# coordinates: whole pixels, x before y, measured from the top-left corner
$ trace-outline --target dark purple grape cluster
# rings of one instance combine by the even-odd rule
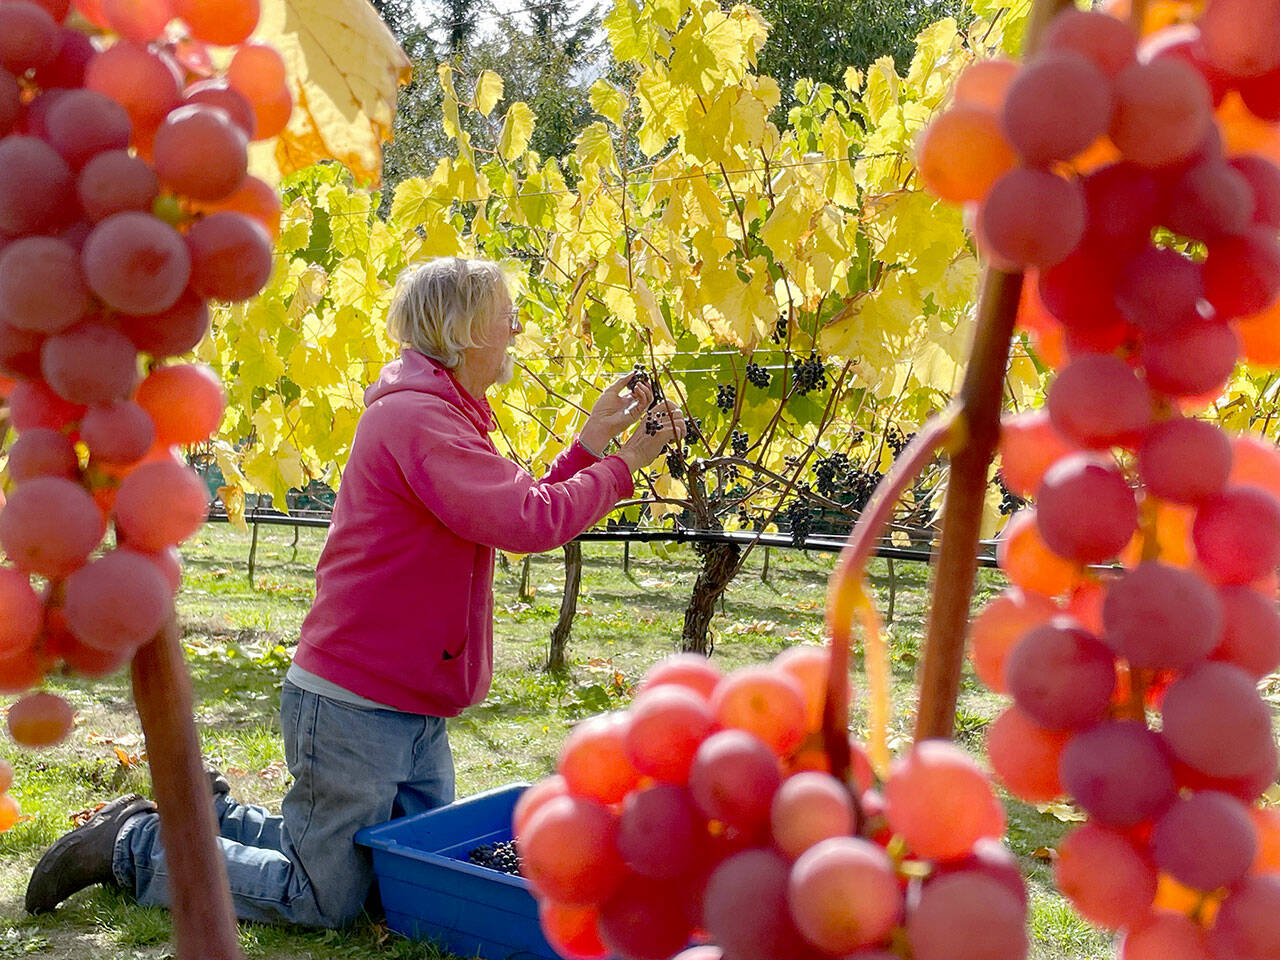
[[[686,456],[684,451],[680,452],[673,451],[666,453],[666,463],[669,473],[673,478],[678,480],[683,479],[686,473]]]
[[[638,363],[633,366],[633,371],[627,385],[628,390],[633,390],[641,383],[647,384],[651,382],[650,376],[644,364]]]
[[[796,391],[802,395],[816,389],[826,389],[827,383],[825,364],[815,350],[808,358],[795,357],[793,363],[793,371]]]
[[[812,530],[813,512],[808,499],[810,489],[807,484],[802,484],[796,487],[797,496],[782,511],[783,520],[789,531],[793,545],[799,548],[803,548]]]
[[[771,340],[775,343],[783,343],[786,339],[788,324],[787,316],[783,315],[778,317],[773,331],[771,335]]]
[[[997,475],[996,482],[1000,490],[1002,497],[999,509],[1000,515],[1009,515],[1025,506],[1027,502],[1024,498],[1017,495],[1008,489],[1004,482],[1003,478]]]
[[[849,477],[853,469],[853,465],[846,453],[838,452],[816,461],[814,470],[817,481],[817,489],[820,494],[829,498],[835,498],[842,487],[846,486]]]
[[[771,374],[765,367],[750,360],[746,367],[746,380],[754,386],[763,389],[769,387],[771,380]]]
[[[520,875],[520,858],[514,839],[490,844],[481,844],[471,850],[468,857],[469,863],[511,875]]]
[[[891,427],[886,434],[886,442],[892,450],[895,459],[900,456],[905,448],[915,437],[915,433],[905,434],[896,427]]]
[[[736,400],[736,385],[732,383],[718,384],[715,403],[718,408],[725,412],[730,412],[734,407]]]
[[[749,437],[747,433],[743,431],[734,430],[731,435],[730,442],[733,455],[737,457],[746,457],[749,447]]]
[[[663,421],[656,415],[651,413],[645,416],[644,428],[647,435],[655,435],[662,429]]]

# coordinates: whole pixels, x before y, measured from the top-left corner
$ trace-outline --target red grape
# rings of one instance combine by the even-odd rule
[[[171,227],[162,221],[145,213],[129,211],[113,214],[96,225],[85,243],[82,259],[90,288],[112,307],[124,313],[147,314],[160,313],[174,304],[192,276],[192,259],[183,238]]]
[[[47,231],[70,220],[75,214],[74,178],[68,165],[56,151],[43,141],[32,137],[11,135],[0,140],[0,168],[6,172],[0,180],[0,232],[13,236]],[[8,0],[0,6],[0,12],[23,4],[22,0]]]
[[[1058,845],[1058,855],[1054,865],[1054,875],[1057,886],[1087,920],[1109,929],[1117,929],[1134,924],[1147,916],[1157,892],[1157,872],[1147,856],[1121,834],[1092,823],[1086,823],[1070,831]]]
[[[66,91],[50,108],[44,122],[47,139],[73,169],[78,169],[100,152],[126,149],[130,143],[131,123],[128,113],[116,101],[99,92],[81,89]]]
[[[889,822],[894,832],[900,834],[914,853],[925,858],[942,860],[957,859],[968,855],[979,838],[1002,835],[1005,824],[1004,812],[986,776],[973,760],[957,747],[945,741],[927,740],[916,744],[910,752],[895,762],[885,788]]]
[[[854,808],[848,789],[831,775],[818,772],[800,772],[785,780],[773,797],[770,819],[773,840],[778,849],[789,858],[794,859],[819,842],[834,837],[847,836],[853,833],[855,822]]]
[[[118,532],[130,546],[147,551],[159,551],[182,542],[194,533],[207,519],[208,491],[198,474],[185,465],[170,458],[142,464],[126,476],[118,490],[113,510]]]
[[[1244,803],[1226,794],[1212,791],[1201,791],[1178,801],[1156,824],[1152,836],[1152,850],[1155,861],[1161,870],[1193,889],[1209,891],[1234,885],[1245,877],[1253,862],[1257,848],[1257,835]]]
[[[805,851],[793,865],[788,884],[788,902],[793,920],[801,933],[808,941],[826,953],[845,954],[860,948],[873,946],[885,940],[898,922],[904,906],[904,900],[892,862],[881,847],[865,839],[843,836],[823,840]]]
[[[539,894],[568,905],[598,904],[606,900],[623,880],[626,870],[617,848],[617,818],[607,807],[588,799],[571,796],[560,796],[548,800],[530,816],[520,839],[521,869]]]
[[[1035,723],[1015,705],[1006,709],[987,729],[986,753],[996,776],[1009,791],[1021,799],[1033,802],[1046,802],[1059,797],[1063,792],[1059,774],[1060,755],[1070,736],[1067,732],[1047,729]]]
[[[1125,22],[1105,13],[1067,8],[1055,16],[1045,31],[1041,46],[1044,50],[1059,51],[1072,51],[1086,58],[1109,79],[1114,79],[1135,60],[1136,43],[1133,31]]]
[[[773,797],[782,780],[776,754],[761,740],[742,730],[725,730],[710,735],[699,748],[690,771],[689,788],[700,810],[710,819],[716,819],[744,831],[756,830],[768,823]]]
[[[11,242],[0,251],[0,313],[9,324],[20,329],[45,334],[59,333],[81,319],[91,304],[80,266],[80,257],[70,245],[52,237],[30,236]]]
[[[1208,245],[1208,255],[1204,264],[1205,294],[1221,320],[1258,314],[1272,304],[1280,290],[1280,248],[1274,227],[1258,226],[1239,236],[1218,238]]]
[[[1163,812],[1176,797],[1173,773],[1160,739],[1141,723],[1117,721],[1103,723],[1076,735],[1066,746],[1061,759],[1060,774],[1063,785],[1079,805],[1102,825],[1120,828],[1131,827]]]
[[[1191,529],[1197,558],[1218,583],[1246,584],[1263,578],[1280,564],[1280,503],[1269,492],[1253,486],[1228,486],[1220,495],[1201,504]]]
[[[907,939],[911,946],[913,960],[1023,960],[1028,949],[1024,906],[1001,883],[989,877],[970,872],[942,876],[925,884],[918,903],[909,913],[906,926]]]
[[[1257,693],[1253,678],[1235,666],[1211,662],[1199,665],[1175,681],[1166,691],[1162,704],[1162,737],[1177,758],[1199,772],[1213,778],[1232,778],[1247,777],[1256,772],[1275,753],[1267,707]]]
[[[639,783],[639,775],[628,759],[625,745],[629,733],[630,719],[626,713],[615,712],[589,718],[576,726],[562,747],[557,768],[564,778],[571,793],[607,804],[618,803]]]
[[[1077,53],[1066,50],[1041,55],[1026,64],[1010,87],[1002,109],[1002,128],[1008,141],[1029,165],[1042,166],[1070,159],[1083,151],[1107,131],[1112,108],[1111,94],[1108,81],[1094,64]]]
[[[1061,371],[1049,388],[1047,404],[1052,423],[1062,436],[1082,447],[1099,449],[1117,445],[1134,447],[1143,435],[1151,419],[1151,399],[1149,391],[1123,360],[1113,356],[1085,355],[1076,358]]]
[[[768,960],[779,957],[803,957],[807,951],[803,939],[795,927],[787,902],[789,863],[772,851],[753,849],[733,855],[718,866],[708,879],[704,895],[704,924],[713,939],[729,956],[743,960]]]
[[[46,748],[57,744],[66,738],[74,724],[74,711],[62,697],[46,692],[37,692],[24,697],[10,707],[8,713],[8,725],[10,734],[17,743],[28,748]],[[1,12],[7,4],[0,4]]]
[[[221,383],[208,367],[194,363],[154,368],[138,387],[136,401],[154,421],[157,440],[168,445],[193,445],[204,442],[214,434],[221,421],[225,403]]]
[[[1060,619],[1031,630],[1014,648],[1006,665],[1006,682],[1017,706],[1039,725],[1051,730],[1070,730],[1089,726],[1103,719],[1111,702],[1115,684],[1115,668],[1111,654],[1099,640],[1076,626],[1070,620]]]
[[[711,710],[720,727],[744,730],[766,743],[781,757],[786,757],[799,745],[805,734],[805,703],[802,689],[797,681],[786,673],[764,666],[742,668],[733,672],[718,685],[711,701]]]
[[[160,313],[136,315],[118,314],[115,318],[117,324],[139,350],[159,359],[184,354],[194,349],[209,328],[209,312],[204,300],[188,291],[183,293],[173,305]],[[211,414],[211,407],[201,412]],[[186,427],[180,431],[187,434]]]
[[[637,873],[654,878],[675,878],[689,871],[702,851],[698,842],[706,828],[688,791],[675,785],[659,783],[630,792],[624,800],[619,820],[617,845],[624,862]]]
[[[1223,612],[1223,623],[1218,645],[1212,652],[1211,658],[1238,667],[1254,678],[1260,680],[1280,668],[1280,615],[1273,604],[1252,588],[1244,586],[1224,586],[1217,589]]]
[[[36,639],[42,622],[41,604],[25,574],[8,566],[0,566],[0,658],[6,658],[30,648]]]
[[[1115,80],[1115,109],[1111,126],[1111,138],[1125,159],[1147,168],[1167,166],[1190,157],[1202,142],[1212,122],[1212,98],[1207,82],[1194,68],[1176,58],[1161,58],[1145,64],[1133,64],[1125,68]]]
[[[120,466],[132,464],[141,460],[155,443],[155,426],[145,410],[132,400],[91,407],[84,416],[81,427],[81,435],[94,461]]]
[[[84,564],[105,533],[105,522],[91,495],[76,482],[60,477],[40,477],[25,482],[13,491],[0,514],[0,545],[18,567],[54,579],[65,577]]]
[[[190,250],[192,291],[202,296],[227,302],[238,302],[251,298],[263,288],[270,277],[272,265],[272,244],[266,229],[254,218],[230,211],[210,214],[193,224],[186,236]]]
[[[1046,171],[1018,168],[1005,173],[991,188],[983,203],[980,214],[980,232],[991,249],[1003,260],[1023,266],[1046,267],[1063,260],[1079,243],[1084,231],[1085,215],[1083,193],[1078,182],[1064,179]]]
[[[78,476],[79,462],[72,440],[64,433],[46,428],[36,428],[22,432],[9,451],[8,469],[11,479],[19,483],[41,476],[57,476],[73,480]]]
[[[154,144],[153,165],[162,183],[174,192],[199,201],[214,202],[226,198],[242,184],[247,172],[247,138],[224,109],[204,104],[190,104],[171,111],[157,129]]]
[[[137,381],[137,351],[129,340],[118,330],[100,323],[85,322],[48,338],[41,348],[41,369],[47,383],[61,396],[74,403],[87,404],[111,403],[129,397]]]
[[[158,178],[148,164],[122,150],[101,152],[88,161],[80,172],[76,186],[78,197],[87,218],[95,223],[116,213],[130,211],[149,213],[159,192]]]
[[[1109,586],[1103,608],[1106,642],[1133,667],[1149,669],[1183,669],[1207,657],[1218,641],[1222,623],[1221,606],[1212,588],[1199,577],[1187,571],[1155,561],[1147,561],[1128,571]]]
[[[1155,496],[1178,503],[1195,504],[1219,494],[1226,485],[1230,472],[1232,455],[1230,439],[1214,424],[1187,418],[1175,418],[1154,424],[1143,439],[1138,451],[1137,465],[1142,482]]]
[[[71,575],[66,579],[63,607],[68,627],[78,640],[94,648],[119,654],[130,654],[160,631],[173,614],[172,594],[163,574],[155,564],[136,553],[126,550],[115,550],[93,561]]]
[[[1131,539],[1137,528],[1137,505],[1132,491],[1116,464],[1092,454],[1079,453],[1067,456],[1049,468],[1037,492],[1037,520],[1043,541],[1058,555],[1082,565],[1101,563],[1117,555]]]
[[[663,685],[643,692],[637,696],[629,710],[629,723],[626,730],[625,747],[627,757],[636,770],[643,774],[668,783],[683,784],[688,780],[689,770],[698,747],[714,728],[715,721],[708,703],[691,690],[675,685]]]

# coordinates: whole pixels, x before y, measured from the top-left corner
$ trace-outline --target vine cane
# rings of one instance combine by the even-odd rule
[[[191,683],[181,651],[177,622],[172,620],[159,634],[138,650],[131,667],[134,695],[143,730],[170,874],[171,909],[177,960],[242,960],[225,865],[215,840],[217,834],[207,777],[204,772],[192,711],[193,699]]]

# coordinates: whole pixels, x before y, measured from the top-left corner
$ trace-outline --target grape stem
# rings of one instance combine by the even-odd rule
[[[829,584],[826,605],[826,621],[831,640],[831,655],[823,717],[823,741],[833,775],[847,782],[850,762],[847,723],[842,706],[847,703],[849,656],[854,618],[870,602],[863,585],[863,573],[902,493],[918,476],[944,445],[950,445],[954,437],[958,410],[953,407],[927,421],[894,462],[888,473],[881,480],[850,534]]]
[[[988,265],[983,278],[977,313],[977,328],[959,398],[965,435],[964,442],[951,460],[932,597],[919,682],[920,695],[915,740],[950,737],[953,733],[970,607],[977,566],[977,551],[989,468],[997,448],[1004,382],[1023,281],[1022,273],[1007,273]],[[1070,0],[1035,0],[1030,14],[1023,55],[1033,54],[1046,27],[1058,12],[1070,5]]]
[[[208,780],[204,770],[194,721],[192,688],[179,643],[178,624],[173,620],[154,638],[137,651],[132,667],[133,691],[144,736],[169,864],[171,904],[177,960],[242,960],[224,861],[215,840],[217,832]]]

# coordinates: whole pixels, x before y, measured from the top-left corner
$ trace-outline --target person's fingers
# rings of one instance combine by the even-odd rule
[[[648,384],[640,383],[631,391],[634,398],[643,408],[647,408],[653,401],[653,394],[652,389]]]
[[[622,374],[605,388],[604,394],[617,397],[625,389],[633,374],[630,372]]]

